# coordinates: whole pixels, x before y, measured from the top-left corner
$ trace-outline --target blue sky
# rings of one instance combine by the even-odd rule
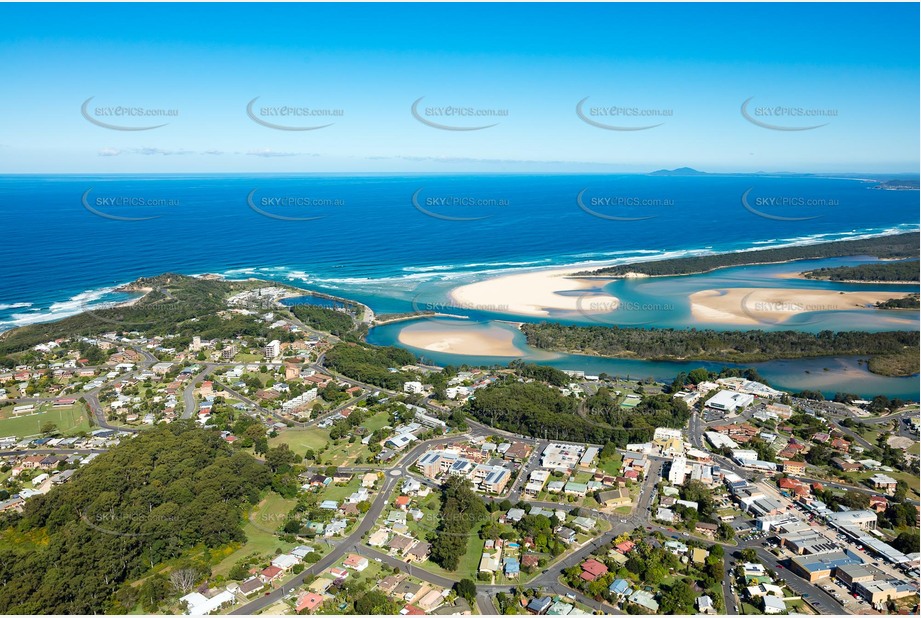
[[[918,4],[635,4],[181,5],[0,5],[0,74],[5,95],[0,100],[0,167],[6,172],[641,172],[687,165],[709,171],[916,172],[919,165]],[[263,126],[247,117],[246,104],[258,96],[257,111],[263,106],[342,110],[335,118],[260,118],[301,126],[334,123],[314,131],[282,131]],[[587,97],[583,112],[617,106],[671,114],[652,119],[622,116],[591,117],[620,129],[663,123],[649,130],[604,130],[581,120],[575,105]],[[169,119],[104,118],[96,109],[120,106],[179,110]],[[506,116],[487,120],[428,116],[425,109],[444,106],[508,111]],[[421,116],[459,128],[497,122],[496,126],[476,131],[447,131],[428,126],[411,115],[411,104],[422,96]],[[757,114],[778,107],[831,111],[820,120],[792,116],[768,117]],[[169,123],[148,131],[117,131],[98,126],[81,116],[81,105],[91,96],[90,116],[125,128]],[[752,96],[749,113],[774,126],[791,128],[828,123],[806,131],[774,131],[745,120],[739,109]]]

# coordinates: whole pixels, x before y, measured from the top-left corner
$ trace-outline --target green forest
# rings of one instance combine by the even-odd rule
[[[356,343],[339,343],[325,353],[325,366],[357,381],[393,390],[401,390],[404,382],[413,379],[411,375],[398,369],[403,366],[415,363],[416,359],[412,353],[396,347],[381,347]]]
[[[638,273],[653,276],[682,275],[709,272],[718,268],[743,265],[774,263],[797,260],[866,255],[883,259],[915,258],[919,257],[919,242],[921,235],[916,232],[875,238],[832,242],[809,245],[680,258],[633,264],[626,264],[599,269],[581,274],[587,275],[622,276],[628,273]]]
[[[876,306],[881,309],[892,310],[899,310],[912,309],[916,310],[921,308],[921,297],[917,294],[912,294],[903,298],[897,298],[889,299],[885,301],[877,303]]]
[[[158,594],[129,584],[163,562],[187,556],[192,547],[214,548],[245,540],[242,528],[244,510],[256,503],[273,478],[271,470],[246,453],[232,451],[217,432],[202,431],[189,421],[157,426],[107,452],[74,474],[70,482],[29,500],[22,514],[6,515],[0,525],[5,535],[18,533],[44,537],[47,542],[31,544],[0,543],[0,579],[4,587],[0,599],[0,614],[65,614],[128,613],[142,594]]]
[[[618,446],[650,440],[656,427],[681,427],[689,420],[690,413],[685,403],[668,395],[645,396],[637,406],[630,409],[621,408],[618,401],[608,389],[602,388],[595,394],[582,401],[562,395],[559,390],[537,382],[521,382],[513,375],[478,391],[475,398],[467,402],[465,412],[480,421],[498,429],[537,437],[598,444],[614,443]]]
[[[568,326],[551,323],[523,324],[521,328],[531,346],[547,350],[655,360],[707,360],[733,362],[756,362],[777,359],[850,355],[863,355],[881,359],[913,356],[916,360],[915,365],[878,363],[870,367],[887,367],[888,375],[910,375],[918,372],[919,333],[915,331],[867,332],[858,331],[809,333],[794,331],[731,331],[622,328],[601,326]]]
[[[294,316],[313,328],[341,337],[354,329],[355,325],[353,319],[349,314],[315,305],[305,304],[296,304],[289,307]]]
[[[889,261],[851,266],[845,266],[815,269],[802,273],[807,278],[834,281],[890,282],[919,282],[919,262],[915,260],[907,260],[905,261]]]

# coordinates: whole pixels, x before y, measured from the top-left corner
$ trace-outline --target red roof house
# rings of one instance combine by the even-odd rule
[[[588,581],[592,581],[608,572],[607,566],[600,562],[594,559],[590,559],[581,564],[583,571],[581,575],[582,579]]]

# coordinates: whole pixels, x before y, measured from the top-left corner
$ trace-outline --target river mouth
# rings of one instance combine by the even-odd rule
[[[775,387],[793,392],[815,389],[830,397],[841,391],[867,396],[883,395],[914,400],[919,399],[918,376],[890,377],[873,374],[867,368],[867,356],[851,356],[787,359],[747,363],[708,361],[659,361],[560,353],[532,348],[514,322],[555,322],[585,326],[729,330],[864,331],[915,330],[919,329],[918,311],[885,311],[870,306],[868,301],[917,292],[917,285],[893,284],[857,284],[808,280],[798,276],[807,269],[866,263],[868,258],[836,258],[777,264],[733,267],[698,275],[610,280],[588,291],[591,295],[603,290],[605,299],[615,297],[619,303],[592,304],[610,311],[576,311],[548,308],[547,317],[475,310],[480,306],[492,309],[503,303],[452,304],[450,289],[432,290],[428,295],[451,307],[453,316],[441,315],[423,317],[373,327],[366,338],[371,344],[400,346],[437,365],[505,365],[515,358],[563,369],[668,381],[681,372],[701,367],[716,371],[729,367],[753,368]],[[727,312],[730,319],[701,322],[694,307],[694,295],[723,289],[730,303],[751,302],[751,311],[744,306]],[[755,311],[756,303],[766,303],[773,313]],[[791,299],[763,301],[761,293],[769,299]],[[579,293],[564,290],[564,296]]]

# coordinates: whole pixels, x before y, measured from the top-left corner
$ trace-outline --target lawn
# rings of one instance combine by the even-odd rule
[[[794,613],[810,615],[815,615],[816,613],[814,609],[803,600],[796,600],[792,601],[785,601],[788,609],[788,613]]]
[[[337,466],[344,466],[358,463],[358,459],[361,458],[363,464],[365,459],[370,453],[368,447],[364,445],[358,439],[350,443],[348,438],[344,438],[334,442],[324,454],[322,458],[325,464]]]
[[[419,509],[424,513],[424,517],[420,520],[416,521],[411,517],[407,517],[407,525],[412,534],[419,539],[429,539],[437,528],[440,520],[440,498],[438,492],[433,492],[424,498],[414,500],[412,506]],[[394,498],[400,495],[399,488],[393,495]]]
[[[302,455],[309,449],[316,451],[322,449],[330,443],[329,435],[328,431],[314,427],[303,429],[282,429],[277,436],[269,439],[269,446],[273,447],[283,444],[287,444],[291,450],[298,454]]]
[[[53,408],[51,403],[45,403],[36,408],[37,412],[13,418],[12,413],[13,405],[0,408],[0,437],[11,436],[22,438],[29,436],[36,436],[40,434],[40,428],[47,423],[53,423],[62,434],[71,435],[90,431],[89,415],[82,404],[78,403],[73,406],[58,408]]]
[[[461,558],[458,567],[455,571],[448,571],[428,560],[420,564],[423,569],[435,574],[454,579],[469,578],[475,580],[479,568],[479,564],[485,542],[484,540],[479,538],[479,530],[480,526],[476,526],[469,534],[466,553]]]
[[[276,446],[285,442],[295,452],[302,455],[309,449],[316,451],[326,448],[325,452],[322,456],[322,465],[329,465],[342,466],[356,463],[360,457],[363,461],[370,453],[369,448],[358,439],[350,443],[348,437],[342,438],[336,441],[332,441],[327,430],[312,427],[305,429],[290,429],[282,430],[279,435],[269,440],[269,446]],[[362,425],[369,432],[377,430],[389,424],[389,414],[381,411],[365,421]]]
[[[356,474],[347,484],[343,485],[330,484],[318,493],[320,500],[332,500],[341,501],[356,491],[361,485],[361,478],[364,474]]]
[[[390,414],[386,411],[381,411],[367,419],[360,425],[365,428],[370,433],[381,429],[390,424]]]
[[[288,514],[298,501],[294,499],[286,499],[273,492],[269,492],[265,498],[250,512],[248,519],[243,529],[247,539],[246,543],[230,553],[213,568],[214,575],[227,575],[234,564],[243,558],[253,553],[262,554],[268,556],[274,555],[277,548],[285,550],[292,548],[294,544],[283,543],[274,533],[286,519]]]
[[[619,453],[615,453],[615,455],[609,458],[604,459],[599,462],[598,468],[608,474],[614,476],[619,474],[622,466],[623,456]]]

